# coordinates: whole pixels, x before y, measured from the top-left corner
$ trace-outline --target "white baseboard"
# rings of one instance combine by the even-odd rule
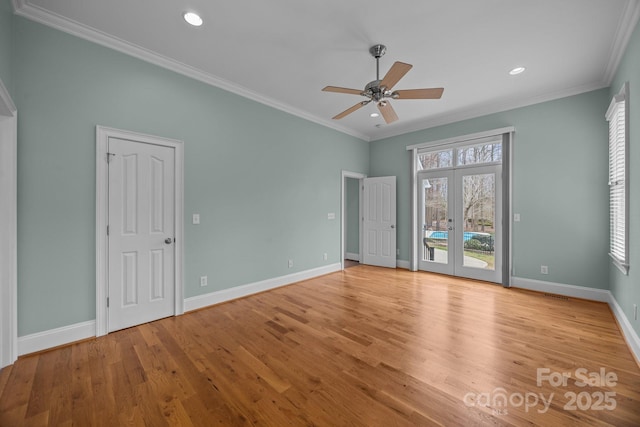
[[[323,275],[341,270],[341,262],[330,265],[258,282],[190,298],[185,299],[185,312],[238,298]],[[18,355],[20,356],[40,351],[96,336],[96,321],[92,320],[58,328],[18,337]]]
[[[637,361],[640,362],[640,338],[634,329],[620,306],[613,295],[609,290],[605,290],[572,285],[541,281],[531,279],[512,277],[511,282],[512,287],[562,295],[570,297],[579,298],[608,303],[626,341],[628,346],[634,355]]]
[[[594,288],[550,282],[536,280],[516,277],[511,277],[511,286],[514,287],[536,291],[556,294],[595,301],[604,302],[609,302],[611,295],[610,291]]]
[[[616,318],[629,347],[632,352],[635,356],[638,363],[640,363],[640,338],[632,326],[629,320],[613,295],[610,292],[610,298],[609,305],[613,313]]]
[[[96,336],[96,324],[95,320],[91,320],[41,332],[23,336],[18,338],[18,355],[23,355],[51,348]]]
[[[410,263],[409,261],[401,260],[396,260],[396,267],[399,268],[410,270]]]
[[[352,253],[346,252],[345,255],[345,259],[355,261],[360,261],[360,257],[358,253]]]
[[[185,299],[184,307],[186,312],[202,308],[265,291],[316,277],[335,272],[340,271],[342,267],[340,262],[329,265],[288,275],[239,286],[214,292]]]
[[[511,283],[513,287],[603,302],[608,303],[621,329],[626,342],[638,361],[640,361],[640,338],[611,292],[606,290],[513,277]],[[185,299],[184,307],[186,312],[213,305],[309,279],[341,270],[341,262],[292,274]],[[96,336],[96,320],[92,320],[32,334],[18,337],[18,355],[25,355]],[[409,268],[409,261],[397,260],[397,268]]]

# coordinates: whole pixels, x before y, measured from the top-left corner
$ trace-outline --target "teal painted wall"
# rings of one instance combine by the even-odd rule
[[[513,212],[521,214],[521,222],[513,224],[513,258],[514,276],[560,283],[608,289],[608,228],[607,145],[607,128],[603,115],[607,105],[608,90],[604,89],[579,95],[437,127],[371,143],[370,156],[370,176],[397,175],[398,236],[399,260],[410,260],[410,152],[406,151],[406,146],[510,126],[515,126],[513,176]],[[549,275],[540,275],[540,265],[549,265]]]
[[[640,257],[638,242],[631,238],[631,275],[622,277],[608,262],[607,126],[603,116],[611,97],[625,80],[631,81],[631,191],[639,185],[640,141],[632,129],[639,126],[634,100],[640,99],[640,36],[637,28],[611,88],[398,136],[370,144],[99,46],[14,16],[9,1],[0,2],[0,77],[11,92],[19,111],[19,254],[19,336],[95,319],[95,125],[101,125],[185,140],[185,297],[194,296],[325,265],[339,261],[340,172],[348,170],[373,176],[396,175],[398,180],[398,259],[410,259],[410,156],[405,146],[507,126],[516,126],[514,149],[514,212],[521,213],[522,221],[513,225],[514,276],[605,289],[609,286],[631,321],[633,304],[640,299],[637,273],[633,269]],[[631,197],[631,234],[640,224],[638,200]],[[190,225],[191,213],[201,214],[201,226]],[[199,288],[199,276],[209,275],[209,287]],[[538,273],[540,264],[549,265],[549,276]],[[336,221],[327,220],[328,211],[337,213]],[[295,268],[287,269],[288,258],[294,258]],[[328,262],[321,259],[324,252],[329,254]]]
[[[619,92],[625,82],[629,82],[629,89],[630,93],[628,103],[630,121],[629,125],[630,140],[628,145],[629,149],[629,217],[629,261],[630,267],[628,276],[623,275],[615,266],[610,265],[610,275],[611,291],[623,310],[627,318],[636,332],[640,335],[640,320],[634,320],[633,313],[633,304],[640,306],[640,256],[640,239],[638,239],[640,227],[640,200],[638,196],[640,187],[640,23],[636,27],[610,88],[609,98],[603,110],[603,115],[612,97]]]
[[[12,59],[13,95],[19,111],[18,172],[18,320],[20,336],[95,319],[95,125],[101,125],[183,140],[185,148],[185,297],[189,297],[340,262],[340,194],[342,169],[368,174],[368,143],[144,62],[16,16],[12,19],[15,48]],[[201,225],[195,226],[189,222],[193,213],[201,214]],[[209,286],[201,288],[198,277],[208,275]],[[329,212],[336,213],[336,220],[326,220]],[[294,259],[294,268],[287,268],[287,259]]]
[[[11,51],[12,35],[13,9],[10,0],[0,0],[0,79],[11,94]]]
[[[346,195],[346,205],[347,209],[346,216],[346,252],[358,254],[359,250],[359,223],[359,180],[354,178],[347,178]]]

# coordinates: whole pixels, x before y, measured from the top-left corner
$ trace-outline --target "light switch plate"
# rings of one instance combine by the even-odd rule
[[[200,224],[200,215],[198,214],[193,214],[192,221],[192,223],[196,225],[199,224]]]
[[[328,213],[328,220],[334,220],[335,218],[335,213]]]

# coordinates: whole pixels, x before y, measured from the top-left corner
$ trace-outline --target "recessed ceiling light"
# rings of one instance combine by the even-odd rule
[[[370,117],[375,118],[379,117],[379,113],[374,112],[370,114]]]
[[[193,26],[197,27],[202,25],[203,21],[201,17],[197,14],[193,12],[184,12],[183,16],[186,22]]]
[[[513,69],[508,73],[511,75],[516,75],[520,74],[525,71],[525,68],[523,67],[517,67]]]

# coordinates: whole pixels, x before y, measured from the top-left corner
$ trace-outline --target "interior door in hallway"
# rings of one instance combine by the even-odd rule
[[[363,178],[364,195],[363,206],[363,264],[394,268],[396,267],[396,176],[388,177]]]
[[[174,315],[175,283],[174,273],[175,263],[174,239],[175,161],[174,148],[115,138],[109,138],[109,150],[108,251],[108,330],[113,331]]]

